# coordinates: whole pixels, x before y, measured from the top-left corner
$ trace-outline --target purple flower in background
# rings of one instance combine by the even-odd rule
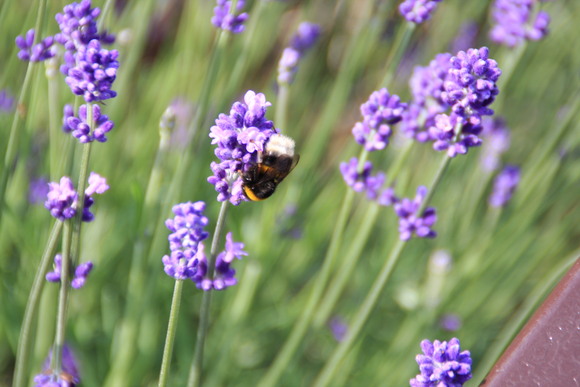
[[[267,120],[265,116],[267,108],[272,104],[266,101],[266,95],[249,90],[244,97],[244,102],[234,102],[229,115],[221,113],[215,121],[216,125],[212,126],[209,135],[212,139],[212,144],[216,145],[215,154],[221,162],[212,162],[211,167],[213,174],[206,180],[213,185],[218,193],[217,201],[223,201],[229,200],[232,204],[237,205],[242,201],[248,200],[243,192],[240,173],[246,171],[249,167],[257,162],[258,152],[262,152],[270,136],[277,132],[273,125],[272,121]]]
[[[75,66],[69,69],[66,81],[74,94],[83,96],[86,102],[100,101],[116,97],[116,92],[111,90],[112,84],[116,78],[117,70],[119,66],[117,50],[108,50],[101,48],[101,44],[99,40],[93,39],[87,45],[80,46],[75,56],[76,61]]]
[[[218,254],[216,258],[214,278],[210,278],[208,274],[208,266],[207,259],[204,253],[203,245],[200,244],[199,264],[197,272],[193,279],[197,287],[205,291],[212,290],[222,290],[233,285],[237,284],[237,280],[235,276],[236,271],[231,267],[234,257],[240,259],[248,253],[243,250],[244,244],[240,242],[234,242],[231,231],[226,236],[226,241],[225,250]]]
[[[229,0],[217,0],[217,4],[214,10],[214,15],[211,20],[212,24],[216,27],[237,34],[243,32],[245,28],[244,24],[248,17],[247,13],[242,13],[235,16],[235,12],[231,12],[231,8],[232,2]],[[245,7],[245,0],[238,0],[236,4],[236,11],[239,12]]]
[[[390,95],[387,89],[384,88],[372,93],[368,101],[362,104],[360,109],[363,116],[363,121],[356,123],[352,131],[355,140],[369,151],[374,151],[384,149],[387,145],[392,132],[391,126],[401,121],[404,112],[407,107],[407,103],[402,103],[397,95]]]
[[[65,176],[61,178],[60,183],[52,182],[48,183],[49,189],[45,203],[45,207],[49,210],[52,216],[62,221],[72,218],[76,215],[78,196],[70,178]],[[85,197],[83,209],[82,220],[86,222],[90,222],[94,219],[94,215],[90,212],[90,208],[94,202],[92,195],[96,193],[102,194],[110,187],[106,184],[106,180],[92,171],[89,178],[89,185],[85,191]]]
[[[106,44],[114,43],[114,36],[98,32],[96,20],[100,14],[100,8],[91,8],[91,0],[82,0],[80,3],[74,2],[64,7],[62,13],[58,13],[55,17],[61,32],[55,35],[55,39],[58,43],[62,44],[67,51],[76,52],[80,47],[88,45],[90,41],[96,39]]]
[[[34,45],[35,29],[30,29],[25,36],[17,36],[15,40],[16,44],[20,50],[18,54],[18,58],[24,61],[39,62],[54,57],[55,52],[52,48],[54,41],[54,37],[51,36],[44,39],[38,43]]]
[[[0,89],[0,112],[4,111],[5,112],[9,112],[13,110],[15,105],[15,101],[14,99],[6,89],[2,89],[1,91]]]
[[[43,177],[39,177],[30,181],[28,199],[31,204],[43,203],[47,196],[49,189],[48,180]]]
[[[509,202],[519,183],[520,179],[520,167],[508,165],[501,171],[495,179],[493,189],[488,201],[491,206],[496,207],[503,207]]]
[[[202,200],[194,203],[190,202],[178,204],[173,206],[172,210],[175,216],[166,221],[166,227],[172,232],[168,237],[171,252],[170,255],[165,255],[162,260],[166,274],[178,280],[193,279],[198,270],[200,243],[207,238],[209,234],[204,230],[208,223],[208,218],[204,215],[205,204]]]
[[[93,268],[93,263],[89,261],[80,264],[76,267],[75,271],[74,276],[71,282],[71,286],[76,289],[82,288],[86,282],[86,280]],[[46,280],[50,282],[61,282],[62,262],[62,254],[56,254],[54,260],[54,270],[46,274]]]
[[[452,332],[456,331],[460,329],[462,324],[461,319],[460,317],[454,314],[446,314],[441,317],[441,318],[439,322],[440,328],[446,331]]]
[[[392,187],[385,188],[386,176],[382,171],[374,175],[371,174],[373,167],[371,161],[366,161],[359,173],[359,161],[355,156],[348,162],[342,162],[340,165],[340,170],[346,183],[356,192],[365,192],[369,200],[377,201],[378,205],[389,206],[398,201],[395,195]]]
[[[550,17],[545,11],[537,11],[540,2],[537,0],[496,0],[494,4],[492,13],[494,24],[489,34],[492,41],[511,47],[519,46],[527,40],[541,40],[548,32]]]
[[[407,21],[412,22],[418,24],[422,23],[427,20],[429,20],[437,5],[441,0],[405,0],[399,6],[399,10],[403,17],[404,16]]]
[[[493,172],[499,167],[501,155],[509,149],[510,145],[510,133],[503,118],[496,118],[492,119],[483,119],[483,130],[480,134],[485,141],[480,158],[480,163],[483,169],[488,172]]]
[[[479,31],[479,27],[478,23],[473,20],[469,20],[462,23],[451,45],[450,50],[452,52],[457,52],[461,50],[465,50],[475,45],[476,41]]]
[[[74,137],[78,139],[80,143],[86,143],[94,141],[105,142],[107,141],[106,134],[113,129],[114,123],[108,119],[107,115],[101,114],[101,108],[98,104],[90,105],[92,108],[92,123],[88,122],[87,113],[87,105],[83,104],[78,108],[78,117],[72,115],[72,107],[69,105],[65,105],[64,114],[65,124],[62,129],[66,132],[71,132]],[[64,130],[66,126],[69,130]],[[92,124],[93,130],[91,130],[91,125]]]
[[[62,369],[59,373],[53,372],[50,368],[52,357],[52,348],[49,353],[49,354],[45,360],[43,367],[43,373],[36,375],[34,378],[35,387],[72,387],[77,385],[81,382],[78,369],[77,363],[73,353],[69,346],[65,344],[62,349]]]
[[[343,341],[348,331],[348,326],[344,321],[344,320],[339,317],[335,317],[331,319],[329,323],[329,327],[336,341],[340,342]]]
[[[421,347],[423,354],[416,355],[416,360],[419,366],[421,373],[414,378],[410,380],[410,387],[460,387],[472,377],[471,370],[472,361],[469,350],[461,351],[459,339],[453,337],[449,342],[436,340],[433,343],[428,340],[422,340]]]
[[[436,211],[433,207],[427,207],[421,214],[417,214],[427,194],[427,188],[421,185],[417,190],[416,197],[412,200],[405,197],[394,204],[394,208],[395,212],[399,218],[399,225],[400,239],[406,241],[410,239],[414,234],[422,238],[434,238],[437,234],[431,228],[437,220]]]
[[[68,119],[74,117],[74,109],[72,105],[70,104],[65,104],[63,110],[63,121],[62,129],[64,133],[70,133],[72,130],[68,123]],[[86,112],[86,108],[85,106],[85,110]]]
[[[304,22],[300,24],[296,33],[292,38],[290,42],[290,46],[284,50],[278,66],[278,82],[282,84],[291,84],[293,81],[298,68],[298,63],[303,55],[314,46],[320,35],[320,26],[316,24],[307,22]]]

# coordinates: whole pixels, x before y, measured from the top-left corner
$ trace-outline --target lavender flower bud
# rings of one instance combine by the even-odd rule
[[[52,182],[48,183],[49,189],[45,206],[50,212],[52,216],[62,221],[72,218],[76,215],[78,196],[70,178],[65,176],[61,178],[60,183]],[[90,212],[90,208],[94,202],[92,195],[95,193],[104,193],[110,187],[106,184],[106,180],[92,171],[89,178],[89,185],[85,192],[85,199],[83,208],[82,221],[89,222],[94,219],[94,215]]]
[[[69,105],[65,105],[64,116],[65,123],[62,128],[66,132],[71,132],[74,137],[78,139],[80,143],[86,143],[95,141],[102,142],[106,142],[107,140],[106,134],[112,130],[115,124],[109,119],[107,115],[101,114],[101,108],[99,104],[88,105],[88,106],[92,106],[92,122],[88,122],[87,112],[87,105],[82,104],[78,110],[78,117],[71,115],[72,106],[69,110]]]
[[[371,161],[366,161],[359,173],[359,161],[355,156],[348,162],[342,162],[340,165],[340,170],[346,183],[356,192],[365,192],[369,200],[377,201],[378,205],[389,206],[398,201],[392,187],[383,188],[386,181],[385,173],[379,172],[375,175],[371,175],[373,167]]]
[[[466,350],[460,352],[460,343],[457,338],[453,338],[448,342],[435,340],[433,343],[428,340],[421,341],[422,354],[417,355],[416,360],[419,366],[421,373],[414,378],[410,380],[410,387],[441,386],[461,386],[472,377],[471,370],[472,360],[470,356],[470,352]]]
[[[248,13],[234,14],[237,12],[231,12],[231,8],[232,2],[229,0],[217,0],[217,4],[214,10],[214,15],[211,20],[212,24],[216,27],[237,34],[243,32],[245,28],[244,24],[248,17]],[[236,11],[238,12],[242,10],[245,4],[245,0],[238,0],[236,4]]]
[[[76,289],[82,288],[86,282],[88,276],[92,270],[94,266],[92,262],[88,261],[77,266],[73,277],[71,281],[71,286]],[[56,254],[54,260],[54,270],[46,274],[46,280],[50,282],[61,282],[62,264],[62,254]]]
[[[489,204],[494,207],[502,207],[508,204],[520,181],[520,167],[508,165],[497,176],[494,181],[493,191],[489,198]]]
[[[399,9],[400,13],[404,16],[407,21],[419,24],[430,19],[431,15],[434,11],[437,5],[441,0],[406,0],[400,4]]]
[[[317,24],[306,22],[300,24],[296,33],[291,39],[290,46],[284,50],[278,66],[278,82],[282,84],[291,84],[293,81],[298,68],[298,65],[301,58],[316,42],[320,35],[320,28]]]
[[[91,0],[83,0],[79,3],[74,2],[64,7],[62,13],[58,13],[55,17],[61,32],[55,36],[55,40],[64,46],[67,51],[75,52],[82,46],[88,45],[90,41],[96,39],[105,44],[113,43],[115,38],[105,32],[98,34],[97,19],[100,14],[100,8],[91,8]]]

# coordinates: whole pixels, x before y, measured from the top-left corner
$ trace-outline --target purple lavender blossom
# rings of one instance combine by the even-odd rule
[[[494,181],[493,191],[489,198],[489,204],[494,207],[502,207],[507,205],[518,186],[520,179],[520,168],[516,166],[508,165],[497,176]]]
[[[70,178],[65,176],[61,178],[60,183],[52,182],[48,183],[49,189],[45,206],[50,212],[52,216],[62,221],[72,218],[76,215],[77,208],[78,196]],[[104,193],[110,187],[106,184],[106,180],[92,171],[89,178],[89,185],[85,191],[85,197],[82,216],[82,221],[89,222],[94,219],[94,215],[91,213],[90,208],[94,202],[92,195],[95,193]]]
[[[52,348],[50,351],[48,356],[45,361],[43,366],[44,372],[35,376],[34,379],[35,387],[73,387],[77,385],[81,382],[79,375],[78,367],[72,351],[69,346],[65,344],[62,350],[62,369],[59,374],[54,372],[50,369],[50,365],[52,357]]]
[[[335,317],[330,320],[330,321],[328,325],[336,341],[341,342],[343,341],[348,331],[348,326],[344,321],[344,320],[339,317]]]
[[[439,325],[443,330],[447,331],[452,332],[456,331],[460,329],[462,324],[461,318],[457,315],[453,314],[444,314],[439,321]]]
[[[285,48],[281,57],[278,67],[278,82],[281,84],[291,84],[293,81],[298,68],[299,61],[305,53],[313,47],[320,35],[320,26],[316,24],[307,22],[304,22],[300,24],[296,33],[291,39],[289,47]]]
[[[406,0],[400,4],[399,9],[400,13],[404,16],[407,21],[419,24],[429,20],[437,5],[441,0]]]
[[[68,123],[68,119],[74,117],[74,109],[72,105],[70,104],[65,104],[63,110],[63,120],[62,129],[64,133],[70,133],[72,130]],[[85,109],[86,111],[86,106]]]
[[[248,18],[248,14],[244,12],[235,16],[235,12],[231,12],[232,1],[228,0],[217,0],[217,4],[214,10],[214,15],[211,20],[213,25],[218,28],[229,31],[235,34],[238,34],[244,31],[245,27],[244,23]],[[238,0],[236,4],[236,11],[239,12],[245,7],[245,0]]]
[[[501,155],[509,149],[510,145],[510,133],[504,119],[500,118],[496,118],[492,119],[483,119],[483,131],[480,133],[485,140],[480,159],[480,163],[483,169],[488,172],[493,172],[499,167]]]
[[[272,134],[277,133],[271,121],[267,120],[265,116],[267,108],[272,104],[266,101],[266,95],[249,90],[244,97],[244,103],[236,102],[232,105],[229,115],[221,113],[215,121],[216,125],[212,126],[209,135],[212,139],[211,143],[217,145],[215,153],[221,162],[211,162],[212,175],[206,180],[213,185],[218,193],[217,201],[228,201],[235,205],[248,200],[243,192],[240,172],[245,172],[249,167],[257,162],[258,152],[262,152],[266,143]]]
[[[85,284],[88,276],[92,270],[94,266],[92,262],[88,261],[80,264],[76,267],[74,275],[71,281],[71,286],[76,289],[82,288]],[[62,254],[56,254],[54,260],[54,270],[46,274],[46,280],[50,282],[61,282],[62,262]]]
[[[68,5],[63,8],[63,13],[58,13],[55,17],[61,32],[55,35],[55,39],[58,43],[62,44],[67,51],[75,52],[82,46],[88,45],[90,41],[96,39],[105,44],[113,43],[115,38],[105,32],[101,33],[98,32],[96,20],[100,14],[100,8],[91,8],[91,0],[82,0],[80,3],[74,2]]]
[[[49,187],[47,178],[42,177],[31,180],[29,186],[28,201],[32,204],[43,203],[45,200],[49,191]]]
[[[119,54],[117,50],[108,50],[101,48],[101,44],[99,40],[93,39],[86,45],[79,46],[75,56],[76,61],[75,66],[69,69],[66,81],[74,94],[83,96],[86,102],[100,101],[113,98],[117,95],[115,91],[111,90],[112,84],[116,78],[116,75],[119,64],[117,60]]]
[[[366,161],[359,173],[359,161],[355,156],[348,162],[342,162],[340,165],[340,170],[346,183],[356,192],[365,192],[369,200],[377,201],[378,205],[389,206],[397,202],[397,198],[392,187],[384,187],[387,178],[383,172],[378,172],[374,175],[371,174],[373,167],[371,161]]]
[[[549,15],[545,12],[536,10],[539,6],[539,1],[535,0],[496,0],[494,4],[492,13],[494,24],[490,32],[490,39],[496,43],[502,44],[511,47],[519,46],[527,40],[541,40],[548,32],[548,27],[550,20]]]
[[[367,102],[363,103],[360,109],[363,116],[363,121],[356,123],[352,131],[355,140],[369,151],[374,151],[384,149],[388,143],[392,132],[391,126],[401,121],[404,112],[407,107],[407,103],[402,103],[397,95],[390,95],[387,89],[384,88],[372,93]]]
[[[0,112],[9,112],[13,110],[15,105],[15,101],[14,99],[6,89],[2,89],[1,91],[0,89]]]
[[[50,36],[44,39],[38,43],[34,45],[35,29],[30,29],[25,36],[17,36],[15,40],[16,44],[20,50],[18,54],[18,58],[24,61],[39,62],[51,58],[55,56],[55,52],[52,47],[54,43],[54,37]]]
[[[231,267],[234,258],[242,259],[242,256],[249,255],[243,250],[244,244],[240,242],[234,242],[231,231],[226,236],[226,241],[225,250],[218,254],[216,260],[214,277],[210,279],[208,272],[208,264],[204,249],[203,244],[200,244],[200,249],[198,252],[199,263],[197,272],[193,278],[193,280],[198,288],[207,291],[212,289],[217,290],[222,290],[238,283],[235,277],[236,270]]]
[[[417,214],[427,194],[427,188],[423,186],[419,186],[414,200],[404,198],[393,205],[395,212],[399,218],[399,225],[400,239],[406,241],[410,239],[414,234],[422,238],[434,238],[437,234],[431,228],[437,220],[436,211],[433,207],[427,207],[421,215]]]
[[[165,224],[172,233],[168,237],[171,252],[170,255],[165,255],[162,260],[166,274],[178,280],[193,279],[198,270],[199,256],[203,254],[202,248],[200,253],[201,242],[207,238],[208,234],[204,229],[208,223],[208,218],[204,215],[205,204],[202,200],[194,203],[190,202],[178,204],[173,206],[172,210],[175,216],[167,220]]]
[[[428,340],[422,340],[421,347],[423,354],[416,355],[416,360],[420,368],[420,373],[414,378],[410,380],[410,387],[460,387],[472,377],[471,370],[472,361],[469,350],[460,351],[460,341],[456,338],[452,338],[449,342],[436,340],[433,343]]]
[[[65,123],[62,128],[66,132],[71,132],[74,137],[78,139],[80,143],[86,143],[95,141],[102,142],[106,142],[107,140],[106,134],[113,129],[114,123],[110,120],[109,120],[107,115],[101,114],[101,108],[98,104],[88,105],[82,104],[78,110],[78,117],[72,115],[72,107],[69,105],[65,105],[64,112],[64,117]],[[92,106],[92,122],[88,122],[87,115],[87,106]]]

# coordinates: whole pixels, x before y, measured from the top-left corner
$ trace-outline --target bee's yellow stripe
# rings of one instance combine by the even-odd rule
[[[252,190],[245,186],[243,188],[244,192],[249,199],[253,201],[261,201],[265,199],[259,198],[257,197]]]

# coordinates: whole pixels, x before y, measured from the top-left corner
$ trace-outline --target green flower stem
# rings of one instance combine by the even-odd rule
[[[357,233],[353,239],[349,249],[344,256],[336,274],[333,279],[324,297],[320,303],[313,321],[313,325],[318,328],[324,325],[329,319],[335,305],[341,295],[344,288],[352,276],[353,271],[360,257],[372,230],[374,229],[375,223],[381,207],[375,203],[370,203],[366,212],[362,226],[358,229]]]
[[[287,131],[287,116],[288,106],[289,88],[289,84],[283,83],[279,85],[277,103],[276,107],[275,116],[276,127],[282,129],[282,131]]]
[[[58,374],[62,371],[62,355],[66,331],[66,322],[68,306],[68,300],[70,284],[69,277],[71,266],[71,255],[70,257],[73,229],[71,225],[72,220],[66,220],[64,224],[62,250],[62,259],[60,284],[59,299],[57,315],[57,322],[51,367],[52,371]]]
[[[175,282],[173,295],[169,319],[165,343],[158,385],[160,387],[165,387],[167,383],[172,355],[175,336],[177,328],[177,324],[179,313],[182,291],[184,280],[176,280]]]
[[[394,75],[396,71],[396,68],[400,63],[403,54],[407,48],[414,30],[415,30],[415,23],[407,22],[402,25],[401,24],[391,51],[390,52],[385,65],[385,75],[381,83],[381,87],[386,87],[391,84]]]
[[[56,247],[62,228],[63,223],[57,220],[52,229],[50,235],[35,276],[26,306],[19,338],[12,386],[17,387],[27,385],[25,378],[25,373],[28,369],[28,360],[29,355],[32,323],[37,312],[42,292],[45,282],[45,276],[53,260]]]
[[[202,301],[200,312],[200,320],[198,330],[194,356],[188,380],[188,387],[196,387],[201,386],[201,382],[203,366],[204,344],[208,332],[210,308],[212,292],[211,289],[203,292]],[[210,255],[208,261],[208,267],[207,272],[210,278],[213,278],[215,273],[215,262],[219,248],[223,226],[229,201],[224,201],[221,206],[212,241]]]
[[[373,284],[369,293],[356,313],[354,321],[351,323],[344,339],[337,347],[315,381],[313,386],[318,387],[327,386],[331,381],[340,364],[354,343],[375,305],[396,263],[402,252],[406,241],[398,240],[381,270],[377,278]]]
[[[444,152],[444,153],[438,169],[430,185],[426,196],[416,214],[422,214],[428,205],[445,172],[451,160],[451,158]]]
[[[474,385],[479,385],[507,346],[520,330],[540,303],[554,286],[575,263],[580,255],[580,250],[576,250],[571,256],[557,266],[548,277],[548,280],[537,285],[518,312],[514,315],[510,321],[496,337],[495,343],[490,350],[486,351],[485,355],[476,368],[473,379]]]
[[[283,372],[287,367],[302,340],[306,333],[323,293],[325,285],[328,281],[334,261],[340,247],[346,222],[352,206],[354,198],[354,190],[348,189],[344,198],[343,202],[324,261],[321,270],[315,278],[311,293],[300,317],[295,324],[289,337],[284,344],[281,350],[263,378],[257,386],[261,387],[275,386]]]
[[[411,153],[413,145],[417,142],[409,139],[406,142],[404,146],[398,155],[394,162],[389,168],[387,172],[387,176],[386,187],[390,186],[394,181],[395,178],[399,173],[401,169],[406,163]]]

